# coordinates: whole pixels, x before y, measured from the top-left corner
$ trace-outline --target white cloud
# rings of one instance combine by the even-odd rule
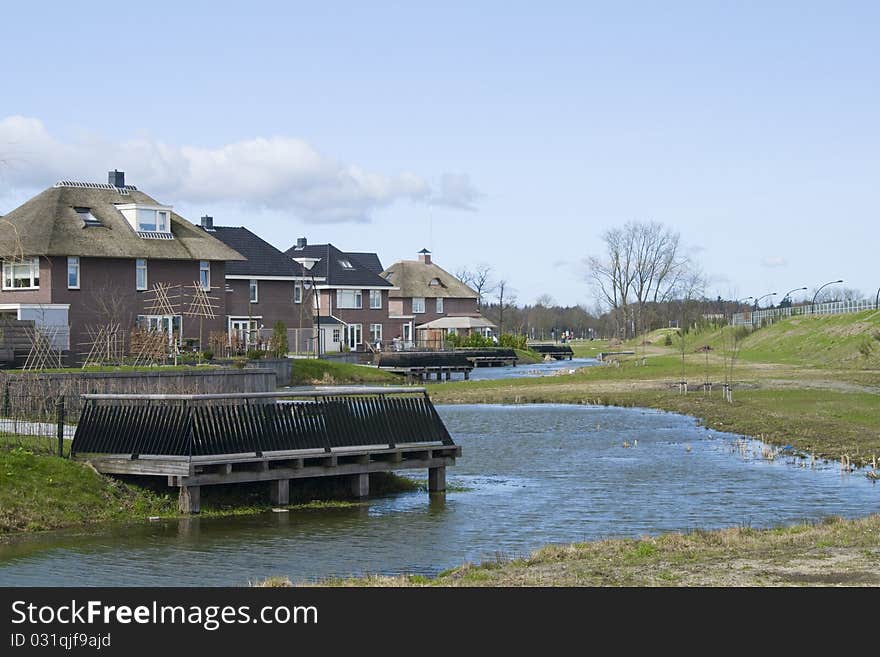
[[[763,258],[761,264],[765,267],[772,268],[783,267],[787,265],[787,261],[784,257],[780,256],[768,256]]]
[[[432,204],[463,210],[476,211],[476,204],[484,195],[472,184],[469,175],[446,173],[441,176],[439,192],[430,198]]]
[[[442,174],[439,190],[434,190],[422,177],[407,171],[392,175],[377,173],[327,157],[303,140],[286,136],[260,137],[211,148],[177,145],[141,138],[115,143],[98,138],[84,138],[72,143],[65,143],[54,138],[39,119],[12,115],[0,121],[0,180],[11,188],[26,189],[44,188],[60,179],[93,180],[102,181],[106,171],[114,167],[125,171],[127,181],[164,202],[235,203],[247,208],[281,210],[311,222],[367,222],[373,211],[399,201],[428,202],[459,209],[474,210],[476,202],[481,196],[466,174]]]

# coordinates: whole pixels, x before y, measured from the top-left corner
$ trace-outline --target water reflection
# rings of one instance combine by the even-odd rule
[[[545,543],[736,525],[765,526],[833,515],[854,516],[876,512],[880,490],[859,473],[842,476],[837,465],[809,468],[809,462],[781,453],[771,461],[762,456],[760,445],[698,427],[691,418],[647,410],[554,405],[532,406],[470,406],[437,407],[457,442],[463,446],[463,456],[447,476],[453,491],[436,495],[417,492],[372,499],[367,504],[344,508],[299,510],[229,518],[200,517],[105,528],[94,534],[80,529],[28,537],[0,546],[0,585],[213,585],[242,584],[274,574],[298,580],[369,573],[434,573],[466,561],[477,562],[497,554],[522,555]]]

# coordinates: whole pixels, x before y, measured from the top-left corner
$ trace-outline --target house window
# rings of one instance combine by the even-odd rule
[[[296,282],[294,285],[294,303],[302,303],[302,299],[303,293],[302,283]]]
[[[200,285],[203,290],[210,290],[211,285],[210,266],[210,262],[202,260],[199,265]]]
[[[362,290],[337,290],[337,296],[336,307],[339,309],[362,309]]]
[[[425,312],[425,298],[414,297],[412,300],[412,312],[415,314],[420,314]]]
[[[343,269],[350,270],[354,269],[353,265],[352,264],[349,260],[340,259],[338,261],[340,265]]]
[[[73,207],[79,217],[83,222],[84,226],[101,226],[103,225],[92,213],[90,208],[86,207]]]
[[[137,230],[147,232],[168,232],[169,228],[168,219],[168,212],[163,210],[137,208]]]
[[[332,332],[332,341],[335,343],[339,343],[341,340],[341,330],[338,328],[334,328]]]
[[[258,283],[257,279],[250,279],[249,284],[249,299],[250,303],[258,303]]]
[[[147,268],[147,259],[136,259],[136,289],[139,291],[147,290],[148,283]]]
[[[67,283],[68,289],[80,289],[80,262],[79,257],[72,256],[67,258]]]
[[[436,300],[436,313],[440,314],[444,313],[444,299],[441,297],[437,297]]]
[[[182,333],[182,315],[138,315],[136,323],[138,327],[153,332],[161,332],[167,335],[169,344],[180,344]]]
[[[374,344],[382,341],[382,329],[383,327],[381,323],[371,323],[370,326],[370,341]]]
[[[429,286],[435,287],[439,286],[443,286],[439,278],[434,278],[429,282]]]
[[[370,290],[370,309],[382,309],[382,295],[381,290]]]
[[[33,258],[28,258],[21,262],[4,262],[3,267],[3,289],[39,289],[39,259],[35,257]]]

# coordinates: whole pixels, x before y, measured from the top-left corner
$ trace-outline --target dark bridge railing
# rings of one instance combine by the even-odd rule
[[[382,445],[390,447],[410,443],[455,444],[423,388],[341,388],[294,392],[188,395],[83,395],[84,404],[72,446],[72,453],[84,453],[167,456],[204,456],[316,449],[328,452],[333,448]]]

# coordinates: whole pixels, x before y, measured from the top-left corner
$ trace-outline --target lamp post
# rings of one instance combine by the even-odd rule
[[[877,294],[875,300],[875,310],[879,308],[880,308],[880,288],[878,288]]]
[[[754,304],[755,311],[759,308],[759,304],[761,300],[768,297],[775,296],[778,294],[774,292],[773,293],[769,293],[755,299]]]
[[[321,260],[320,258],[301,257],[303,258],[294,258],[308,273],[311,279],[311,287],[315,300],[316,319],[315,323],[317,336],[316,351],[316,356],[320,359],[321,353],[321,340],[320,317],[320,299],[319,292],[316,285],[313,268],[315,264]],[[304,282],[304,287],[308,289],[308,283]]]
[[[831,281],[824,284],[817,289],[812,299],[811,304],[811,314],[814,314],[814,308],[816,299],[819,293],[823,288],[833,284],[843,283],[843,279]]]
[[[785,299],[789,298],[789,295],[795,291],[805,291],[809,288],[805,287],[799,287],[801,288],[796,288],[789,291],[783,296],[783,301],[784,303]]]

